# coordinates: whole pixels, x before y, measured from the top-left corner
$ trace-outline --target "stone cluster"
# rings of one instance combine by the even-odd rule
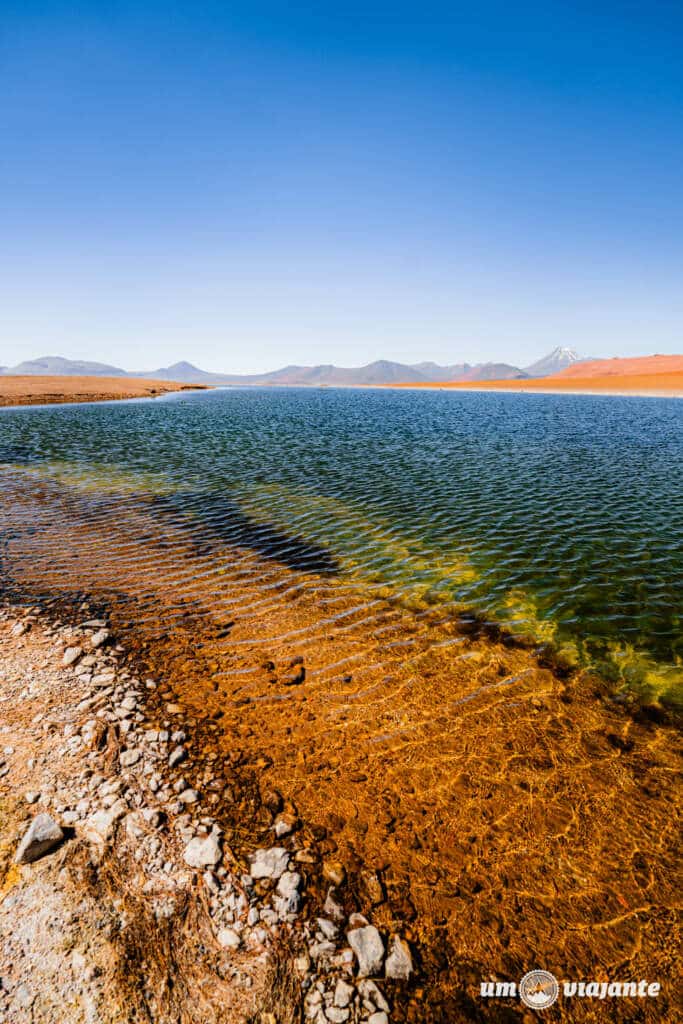
[[[61,731],[57,755],[72,765],[71,771],[57,779],[50,763],[43,765],[42,785],[25,792],[25,802],[37,811],[17,845],[16,864],[28,864],[49,855],[75,835],[89,843],[93,863],[100,863],[114,843],[126,850],[140,875],[142,888],[158,918],[172,918],[185,894],[200,880],[218,946],[227,954],[267,958],[274,944],[289,946],[300,981],[305,1018],[318,1024],[353,1022],[387,1024],[391,1018],[390,991],[392,982],[409,980],[414,968],[409,945],[398,934],[384,935],[362,914],[346,916],[336,888],[343,880],[343,869],[329,869],[327,895],[321,914],[305,913],[305,867],[310,868],[310,858],[291,841],[298,823],[292,814],[278,813],[273,826],[275,845],[252,851],[247,872],[234,861],[219,823],[211,812],[216,800],[206,803],[202,795],[214,780],[207,772],[193,778],[188,735],[175,706],[165,706],[169,718],[152,723],[146,713],[146,695],[157,688],[157,680],[138,678],[124,660],[124,650],[115,641],[105,619],[86,619],[76,626],[54,624],[42,630],[53,642],[53,665],[62,678],[67,673],[74,704],[33,724],[50,734]],[[40,618],[28,612],[10,630],[13,637],[23,636]],[[0,773],[11,755],[4,754]]]

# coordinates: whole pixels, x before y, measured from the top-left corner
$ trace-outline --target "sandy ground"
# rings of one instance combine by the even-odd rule
[[[622,359],[598,360],[573,365],[556,375],[543,378],[522,380],[462,381],[439,383],[411,383],[391,385],[397,387],[487,391],[520,393],[579,394],[600,394],[663,397],[683,397],[683,356],[655,356]]]
[[[630,376],[578,377],[563,378],[559,376],[527,380],[495,381],[474,383],[470,382],[437,383],[419,384],[414,383],[393,385],[393,387],[410,388],[548,394],[596,394],[620,396],[667,397],[683,398],[683,373],[671,374],[635,375]]]
[[[632,376],[645,377],[654,375],[658,376],[664,374],[679,377],[683,375],[683,355],[654,355],[641,357],[594,360],[589,362],[573,364],[557,375],[564,379],[594,377],[601,378],[613,376]]]
[[[138,378],[71,376],[49,376],[27,375],[23,376],[0,376],[0,406],[10,406],[85,402],[158,396],[166,393],[187,390],[205,389],[204,385],[191,385],[175,382]]]

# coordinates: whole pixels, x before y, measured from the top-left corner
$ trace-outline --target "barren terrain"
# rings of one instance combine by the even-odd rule
[[[121,399],[155,397],[168,393],[189,390],[204,390],[206,386],[139,378],[49,376],[28,375],[24,376],[0,376],[0,406],[12,406],[63,403],[74,403]]]

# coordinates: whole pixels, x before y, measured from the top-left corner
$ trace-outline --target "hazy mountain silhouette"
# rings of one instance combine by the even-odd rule
[[[378,360],[362,367],[348,368],[327,364],[308,366],[291,365],[261,374],[228,374],[207,372],[186,361],[181,361],[167,367],[130,372],[112,365],[95,362],[72,360],[57,356],[49,356],[23,362],[14,367],[0,368],[0,374],[109,376],[141,377],[192,384],[237,385],[326,386],[376,385],[398,383],[471,382],[545,376],[556,373],[581,359],[572,349],[558,348],[524,370],[508,363],[455,364],[443,366],[430,361],[408,364],[385,360]]]

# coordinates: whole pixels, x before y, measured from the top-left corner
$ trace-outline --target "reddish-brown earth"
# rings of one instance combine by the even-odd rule
[[[683,356],[653,356],[628,359],[599,360],[575,364],[556,375],[542,378],[477,382],[455,382],[418,384],[412,383],[392,385],[398,387],[440,388],[468,390],[483,390],[540,393],[572,393],[633,394],[669,396],[683,396]]]
[[[51,376],[28,375],[24,376],[0,376],[0,406],[11,406],[62,403],[74,403],[159,396],[166,393],[187,390],[205,389],[205,385],[191,385],[175,382],[137,378],[74,376]]]

